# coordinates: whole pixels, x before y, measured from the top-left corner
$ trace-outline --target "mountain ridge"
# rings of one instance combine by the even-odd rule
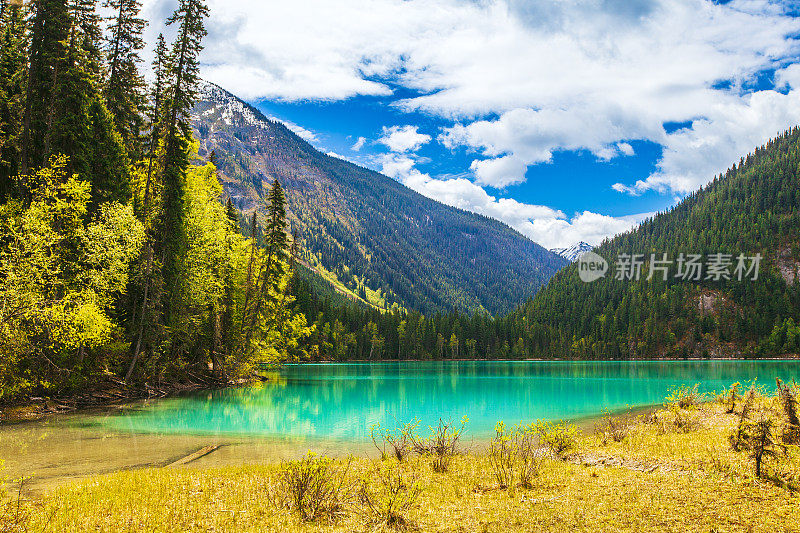
[[[218,86],[205,81],[193,113],[193,123],[201,157],[210,157],[213,151],[222,185],[237,207],[247,213],[259,207],[273,179],[279,179],[287,194],[287,212],[292,230],[298,233],[303,261],[335,277],[342,285],[372,304],[388,308],[394,306],[412,308],[427,313],[453,310],[499,314],[509,311],[534,294],[566,261],[541,247],[500,221],[439,203],[412,190],[393,179],[340,158],[324,154],[279,121],[271,119],[252,106]]]

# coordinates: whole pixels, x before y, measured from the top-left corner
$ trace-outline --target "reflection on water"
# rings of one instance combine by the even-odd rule
[[[565,418],[574,419],[596,415],[604,408],[615,410],[660,403],[670,389],[683,384],[701,383],[702,391],[722,390],[734,382],[759,378],[763,383],[774,384],[774,378],[779,376],[786,380],[800,377],[800,361],[567,362],[407,362],[376,364],[295,365],[284,367],[279,379],[252,387],[224,390],[150,403],[146,407],[103,419],[102,423],[117,430],[189,434],[227,434],[364,440],[371,424],[391,425],[417,417],[427,426],[440,417],[458,419],[468,415],[471,435],[481,437],[489,435],[498,419],[510,422]]]
[[[90,413],[51,417],[43,421],[0,427],[0,459],[5,459],[8,472],[12,477],[32,473],[40,487],[67,479],[122,469],[167,464],[206,445],[221,444],[222,448],[192,464],[198,466],[247,463],[297,456],[309,449],[330,455],[367,452],[368,427],[376,422],[388,427],[418,416],[424,427],[442,417],[456,420],[468,415],[468,437],[481,440],[489,436],[498,419],[510,423],[540,418],[576,420],[596,416],[604,409],[617,410],[660,403],[669,390],[683,384],[700,383],[703,391],[722,390],[735,381],[745,382],[757,378],[759,382],[773,386],[775,377],[800,380],[800,361],[678,361],[674,362],[409,362],[374,364],[296,365],[285,366],[276,378],[256,386],[201,393],[184,397],[134,403]]]

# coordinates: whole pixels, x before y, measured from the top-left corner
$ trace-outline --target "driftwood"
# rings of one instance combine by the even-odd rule
[[[215,451],[220,448],[220,445],[209,445],[211,446],[206,446],[197,451],[182,458],[165,466],[169,467],[174,467],[184,465],[194,461],[211,453]]]

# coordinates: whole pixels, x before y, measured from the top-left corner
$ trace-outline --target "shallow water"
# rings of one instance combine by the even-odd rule
[[[200,393],[189,396],[128,404],[97,411],[49,418],[38,422],[0,427],[0,452],[10,476],[33,475],[33,487],[46,487],[63,480],[127,468],[167,464],[208,445],[222,445],[219,450],[193,463],[192,467],[257,462],[297,456],[310,449],[327,454],[367,453],[370,426],[376,423],[390,428],[417,417],[423,429],[441,418],[456,420],[469,416],[468,437],[477,443],[489,437],[497,420],[509,423],[534,421],[539,418],[584,421],[598,416],[605,409],[617,411],[659,404],[672,388],[699,383],[701,392],[720,391],[736,381],[744,383],[754,379],[773,388],[775,377],[800,380],[800,361],[552,362],[446,362],[286,365],[269,381],[255,386]]]

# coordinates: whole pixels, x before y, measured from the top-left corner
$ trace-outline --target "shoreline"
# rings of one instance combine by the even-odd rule
[[[265,376],[258,374],[249,379],[243,379],[224,384],[194,376],[192,380],[162,384],[153,386],[146,383],[141,386],[130,386],[115,378],[106,377],[105,383],[86,391],[74,394],[49,397],[28,396],[27,398],[6,403],[0,402],[0,427],[42,419],[55,414],[75,413],[94,408],[110,406],[141,400],[175,397],[185,393],[238,387],[267,380]],[[585,360],[579,359],[485,359],[477,358],[435,359],[394,359],[368,360],[358,359],[343,361],[321,361],[290,363],[275,363],[273,367],[314,365],[365,364],[375,365],[401,363],[485,362],[502,363],[604,363],[697,362],[788,361],[800,361],[800,354],[787,354],[781,357],[747,358],[698,358],[610,359]]]

